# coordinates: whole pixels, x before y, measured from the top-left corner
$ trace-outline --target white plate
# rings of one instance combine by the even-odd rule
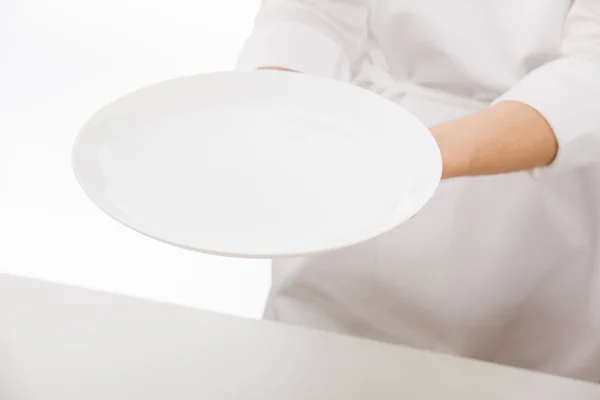
[[[270,257],[300,255],[338,249],[373,238],[398,226],[419,211],[434,194],[441,176],[441,159],[438,147],[428,129],[404,109],[380,96],[349,84],[296,73],[258,71],[254,72],[224,72],[186,77],[153,85],[119,99],[99,111],[81,130],[73,148],[73,167],[79,184],[97,206],[123,224],[145,235],[176,246],[207,253],[241,257]]]

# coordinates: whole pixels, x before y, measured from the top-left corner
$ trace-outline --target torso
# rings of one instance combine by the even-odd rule
[[[567,173],[535,179],[527,172],[489,177],[465,178],[443,182],[433,199],[418,215],[397,229],[368,242],[353,247],[321,255],[275,261],[274,266],[274,286],[265,317],[308,326],[590,380],[600,381],[600,164]],[[457,25],[437,11],[450,3],[439,0],[413,1],[386,1],[374,7],[372,18],[378,19],[376,36],[395,38],[391,42],[379,41],[394,77],[448,92],[475,97],[485,101],[495,97],[546,58],[554,58],[559,39],[555,30],[564,20],[570,1],[556,2],[544,8],[545,1],[460,1],[461,12],[473,14]],[[410,95],[401,95],[395,100],[429,125],[466,114],[471,110]],[[515,36],[526,20],[539,37]],[[486,32],[485,40],[473,39],[470,31]]]
[[[371,10],[371,29],[373,38],[384,52],[392,73],[398,79],[407,79],[414,83],[453,93],[466,95],[475,99],[492,100],[507,90],[528,72],[558,56],[564,23],[572,0],[461,0],[449,2],[445,0],[373,0]]]

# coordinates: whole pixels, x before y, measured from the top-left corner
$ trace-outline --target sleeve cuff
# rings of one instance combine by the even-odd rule
[[[531,72],[510,90],[494,102],[509,101],[516,101],[524,103],[532,107],[545,117],[555,133],[559,146],[557,157],[550,166],[534,170],[533,175],[537,178],[549,173],[571,170],[600,160],[600,63],[598,59],[573,57],[560,59],[547,64]]]
[[[344,53],[342,47],[332,39],[316,30],[295,22],[278,22],[258,26],[245,43],[236,65],[236,70],[253,70],[263,66],[274,66],[291,69],[296,71],[340,80],[349,81],[351,76],[350,62]]]

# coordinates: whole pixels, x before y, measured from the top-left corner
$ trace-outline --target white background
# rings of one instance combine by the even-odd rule
[[[116,97],[151,83],[188,74],[231,69],[245,39],[250,32],[260,0],[108,0],[96,1],[66,0],[0,0],[0,272],[38,278],[254,318],[260,317],[270,281],[269,262],[265,260],[246,260],[222,258],[190,252],[149,239],[122,226],[95,208],[76,184],[70,166],[71,146],[79,128],[93,112]]]

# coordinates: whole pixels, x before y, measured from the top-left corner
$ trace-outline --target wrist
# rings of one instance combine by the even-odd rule
[[[471,157],[467,147],[454,132],[450,124],[442,124],[431,128],[431,132],[437,144],[441,154],[442,160],[442,179],[446,179],[469,175],[469,169]]]

